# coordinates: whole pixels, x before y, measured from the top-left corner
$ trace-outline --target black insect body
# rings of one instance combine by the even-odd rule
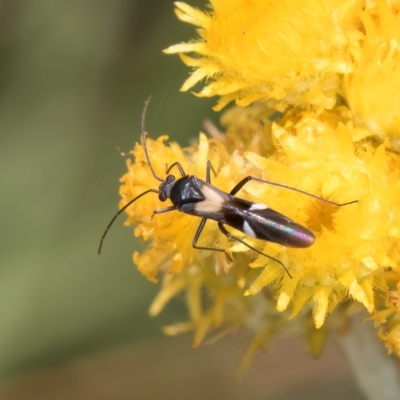
[[[228,225],[242,232],[251,237],[273,242],[289,247],[305,248],[311,246],[315,240],[315,236],[311,231],[276,211],[263,204],[255,203],[233,196],[238,191],[232,191],[228,194],[211,185],[209,178],[211,165],[207,163],[207,178],[206,182],[194,176],[184,176],[177,180],[171,175],[169,185],[174,184],[167,191],[175,209],[185,213],[217,221],[222,225]],[[160,184],[160,192],[164,190]],[[225,235],[226,230],[220,228]]]
[[[255,203],[236,197],[235,194],[241,190],[245,184],[252,180],[273,185],[298,192],[337,206],[342,206],[358,202],[356,201],[340,204],[331,201],[292,187],[250,176],[243,179],[231,190],[229,194],[211,185],[211,174],[212,166],[209,160],[207,164],[206,171],[206,182],[194,176],[186,174],[178,161],[173,164],[167,170],[167,176],[165,180],[156,175],[150,160],[145,139],[144,120],[150,98],[146,102],[142,117],[142,130],[141,139],[147,162],[155,179],[161,182],[158,190],[150,189],[131,200],[121,209],[115,215],[107,227],[101,240],[99,248],[100,253],[103,241],[109,229],[119,214],[141,197],[151,192],[158,193],[160,201],[171,200],[171,206],[155,210],[153,214],[159,214],[176,210],[187,214],[197,216],[202,218],[191,245],[196,249],[209,250],[223,252],[230,258],[228,254],[224,249],[198,246],[197,243],[205,224],[208,219],[216,221],[221,232],[229,238],[236,240],[256,252],[281,264],[290,277],[292,277],[282,262],[264,253],[253,247],[240,238],[233,235],[226,229],[225,224],[251,237],[280,244],[287,247],[304,248],[311,246],[315,240],[315,236],[311,231],[280,213],[263,204]],[[178,168],[182,178],[177,178],[169,173],[173,167]]]

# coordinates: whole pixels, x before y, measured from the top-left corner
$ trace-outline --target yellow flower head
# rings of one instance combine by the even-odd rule
[[[288,0],[263,1],[259,0],[211,0],[211,13],[204,13],[182,2],[176,2],[176,13],[181,20],[199,27],[200,38],[196,41],[172,46],[165,50],[166,53],[179,53],[183,61],[196,70],[185,83],[181,90],[187,90],[204,78],[208,79],[206,86],[200,91],[199,96],[222,96],[216,109],[220,109],[232,100],[239,105],[244,106],[258,100],[268,101],[282,110],[287,104],[303,105],[312,104],[332,109],[336,101],[336,95],[340,90],[339,74],[347,73],[352,69],[351,56],[348,51],[349,37],[358,21],[355,10],[359,8],[359,2],[354,0],[341,1],[329,0],[322,1],[306,0],[298,3]],[[190,58],[186,53],[194,54]]]
[[[200,135],[199,144],[182,150],[177,144],[165,145],[166,136],[156,140],[146,139],[152,165],[158,176],[165,177],[167,167],[178,161],[186,173],[204,180],[206,162],[210,160],[217,175],[212,174],[212,184],[228,193],[240,180],[249,175],[284,184],[337,203],[345,203],[355,199],[357,203],[340,207],[288,189],[255,182],[249,183],[237,195],[255,203],[263,203],[312,230],[318,239],[309,249],[296,249],[254,239],[231,229],[230,231],[257,249],[282,262],[290,272],[292,280],[280,264],[254,252],[242,244],[226,238],[219,230],[216,222],[208,221],[198,242],[200,246],[226,249],[233,259],[233,263],[222,253],[192,248],[192,241],[201,219],[175,211],[153,215],[153,211],[172,204],[160,202],[156,194],[151,193],[128,208],[128,225],[135,225],[135,235],[152,244],[142,253],[135,252],[134,261],[142,273],[150,280],[156,281],[161,272],[167,274],[167,282],[151,310],[154,315],[177,293],[184,290],[188,292],[192,321],[169,330],[170,333],[190,329],[198,331],[195,341],[197,345],[212,326],[248,325],[244,312],[248,304],[248,296],[259,296],[266,287],[271,295],[269,302],[279,311],[289,310],[292,317],[307,309],[311,310],[315,326],[320,329],[328,315],[341,303],[349,299],[373,313],[377,302],[399,276],[400,251],[398,243],[400,236],[400,158],[383,147],[367,140],[355,147],[352,141],[353,130],[350,120],[345,121],[344,114],[325,113],[321,115],[311,112],[294,110],[278,121],[269,124],[270,146],[258,147],[266,152],[257,153],[241,148],[228,152],[232,142],[237,140],[237,114],[233,112],[231,121],[225,119],[229,133],[221,141]],[[137,144],[133,152],[134,162],[128,160],[128,171],[122,179],[122,206],[134,197],[158,184],[147,164],[142,146]],[[205,289],[215,305],[206,312],[203,308],[201,294]],[[254,110],[249,113],[249,125],[256,123]],[[254,136],[268,137],[262,128]],[[170,173],[180,174],[175,166]]]
[[[355,126],[366,127],[369,134],[377,135],[383,142],[386,137],[399,137],[400,111],[400,71],[398,67],[400,60],[400,7],[398,3],[379,0],[365,3],[355,0],[338,1],[332,0],[295,2],[288,0],[265,1],[259,0],[212,0],[212,12],[205,13],[181,2],[176,3],[176,13],[181,20],[199,27],[198,32],[200,37],[195,41],[174,45],[165,50],[166,53],[179,53],[184,63],[195,69],[180,90],[186,91],[205,78],[207,83],[197,95],[203,97],[220,96],[219,104],[214,109],[219,110],[232,101],[241,106],[246,106],[256,101],[262,101],[270,107],[283,111],[289,106],[305,107],[310,105],[332,110],[340,97],[346,102],[353,113]]]
[[[316,235],[315,243],[308,248],[292,248],[251,237],[230,227],[228,231],[240,240],[229,239],[220,230],[216,221],[207,220],[196,246],[226,251],[195,250],[193,243],[201,218],[171,209],[171,199],[161,203],[157,194],[150,192],[129,207],[127,224],[134,226],[134,234],[149,246],[143,251],[134,253],[133,258],[141,273],[154,282],[163,277],[163,285],[150,310],[152,315],[159,313],[168,301],[180,293],[185,293],[189,312],[188,320],[165,328],[168,335],[194,330],[193,346],[199,345],[209,332],[218,328],[221,334],[242,326],[251,331],[250,342],[240,370],[245,371],[255,350],[264,346],[272,335],[283,327],[303,332],[313,353],[319,352],[327,334],[344,326],[348,314],[363,310],[369,314],[388,350],[400,356],[400,166],[399,145],[393,138],[399,135],[400,111],[400,7],[398,1],[321,0],[313,1],[212,0],[210,13],[199,11],[184,3],[176,3],[178,18],[198,27],[199,40],[169,47],[166,53],[179,53],[183,61],[195,70],[181,90],[187,90],[206,77],[206,83],[198,96],[221,96],[217,110],[234,100],[238,104],[220,117],[224,133],[208,122],[209,137],[201,133],[197,143],[183,150],[176,142],[168,144],[166,136],[146,141],[150,162],[157,176],[165,179],[168,173],[180,177],[179,163],[185,173],[206,181],[206,164],[212,162],[211,184],[228,194],[243,178],[251,176],[281,185],[250,181],[235,196],[257,203],[262,203],[304,226]],[[127,165],[128,171],[122,178],[121,207],[145,191],[156,191],[161,183],[154,177],[142,145],[137,144]]]
[[[400,137],[400,17],[397,9],[391,10],[386,1],[381,0],[376,2],[375,6],[359,13],[363,25],[363,33],[359,41],[354,41],[351,50],[354,61],[354,73],[345,76],[344,83],[344,95],[350,107],[354,114],[355,122],[368,127],[373,133],[384,139],[388,136]]]

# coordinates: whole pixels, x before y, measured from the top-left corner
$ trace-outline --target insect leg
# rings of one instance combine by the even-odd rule
[[[243,244],[247,247],[259,254],[264,256],[280,264],[286,272],[291,279],[292,277],[291,275],[283,263],[279,260],[260,251],[250,245],[241,239],[233,235],[229,232],[226,229],[221,222],[218,222],[218,226],[221,232],[229,238],[233,239]]]
[[[212,162],[208,160],[207,162],[206,171],[206,181],[207,183],[211,183],[210,171],[212,170],[216,178],[217,174],[213,167],[211,163]]]
[[[205,224],[207,220],[207,218],[203,217],[195,234],[192,244],[193,248],[203,250],[208,250],[215,251],[224,252],[230,261],[233,261],[226,251],[224,249],[214,248],[207,247],[197,246],[197,242],[203,229]]]
[[[98,254],[100,254],[102,248],[103,242],[107,233],[118,216],[133,203],[140,198],[145,195],[149,193],[159,193],[158,190],[154,189],[150,189],[146,191],[137,196],[133,199],[131,200],[115,214],[106,228],[101,238],[98,250]]]
[[[167,168],[166,173],[168,174],[172,168],[176,166],[179,170],[183,178],[184,177],[188,175],[184,172],[184,171],[180,163],[178,162],[174,162],[172,165]]]
[[[229,194],[234,196],[238,191],[242,189],[245,184],[252,180],[268,184],[297,192],[308,196],[325,202],[337,206],[343,206],[352,204],[358,202],[358,200],[342,203],[338,203],[324,198],[310,193],[297,188],[271,181],[258,178],[252,176],[248,176],[240,181],[231,191]]]
[[[152,213],[152,217],[156,214],[166,213],[167,212],[176,210],[176,207],[174,206],[171,206],[167,207],[154,210],[153,215]]]

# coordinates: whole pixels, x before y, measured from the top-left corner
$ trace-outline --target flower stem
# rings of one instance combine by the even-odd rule
[[[371,323],[361,322],[359,314],[357,317],[353,317],[350,329],[346,334],[337,337],[338,342],[345,353],[350,363],[357,381],[361,390],[368,400],[393,400],[400,399],[400,361],[393,356],[389,356],[382,343],[377,340],[376,333]]]

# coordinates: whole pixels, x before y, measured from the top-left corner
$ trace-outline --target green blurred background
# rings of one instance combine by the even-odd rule
[[[172,44],[187,40],[194,36],[194,28],[177,21],[170,0],[1,0],[0,5],[0,136],[1,184],[0,349],[1,399],[265,399],[361,399],[344,358],[332,342],[320,360],[311,360],[301,342],[285,337],[278,338],[267,353],[260,354],[242,382],[235,382],[234,374],[246,342],[239,332],[213,345],[194,350],[190,349],[190,337],[167,338],[160,331],[161,325],[183,319],[184,305],[176,300],[159,318],[151,319],[146,312],[158,288],[138,273],[132,263],[132,253],[137,244],[132,237],[132,229],[123,227],[123,217],[113,227],[100,257],[96,254],[100,236],[117,207],[119,179],[126,169],[121,152],[128,153],[140,134],[140,116],[145,100],[150,93],[153,97],[147,118],[147,129],[153,138],[165,133],[184,144],[197,135],[205,118],[219,119],[211,109],[216,100],[205,100],[177,91],[189,73],[176,56],[162,55],[161,50]],[[204,8],[205,1],[191,0],[190,4]]]

